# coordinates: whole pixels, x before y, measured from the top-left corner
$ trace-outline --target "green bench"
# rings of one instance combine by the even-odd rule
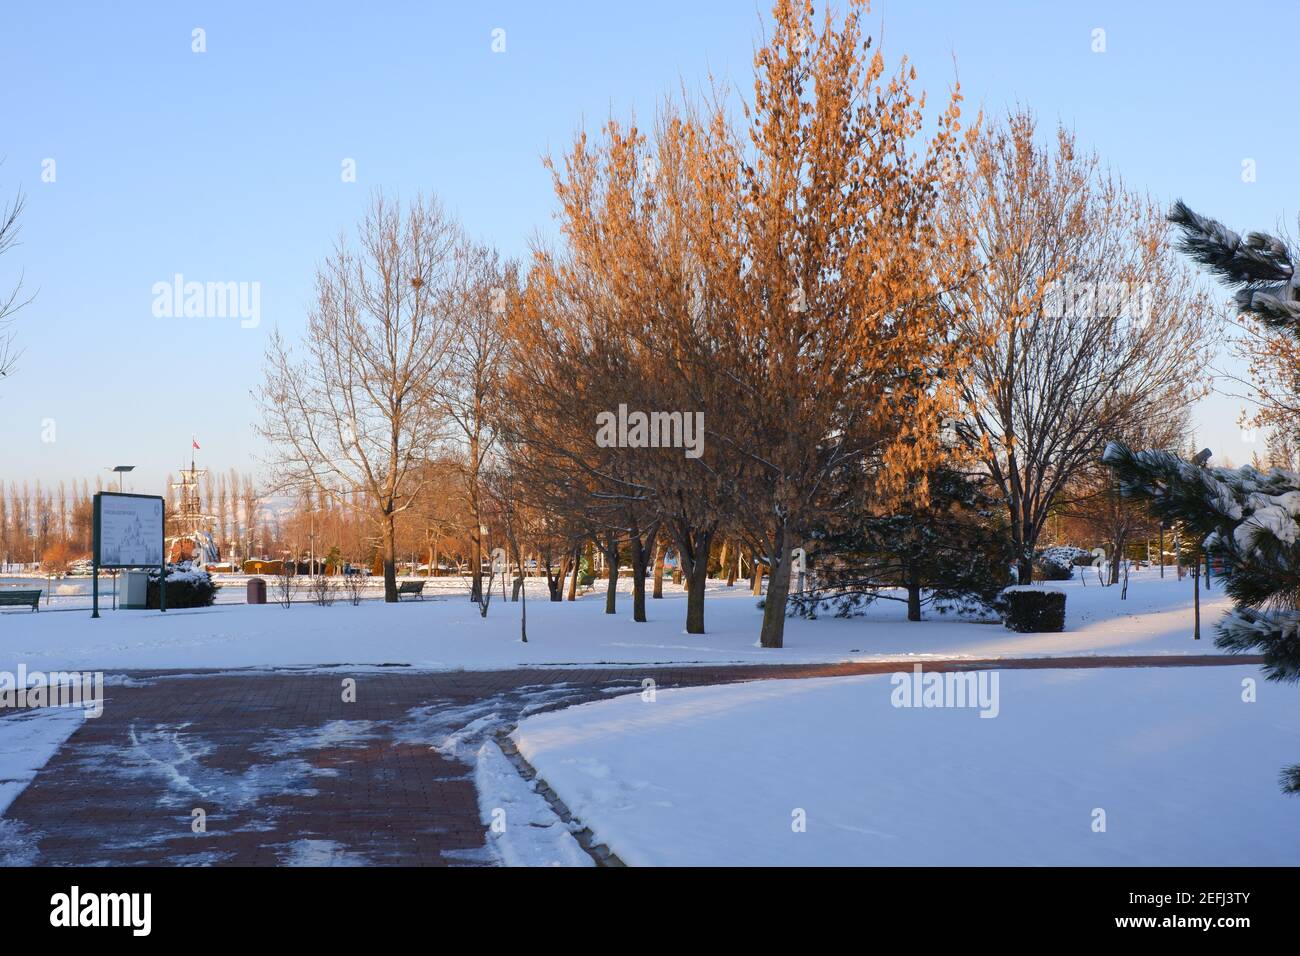
[[[422,593],[427,581],[406,581],[399,583],[398,590],[398,599],[400,602],[402,595],[413,595],[422,600]]]
[[[30,606],[33,610],[38,611],[40,598],[42,593],[42,589],[32,590],[0,590],[0,607],[9,607]]]

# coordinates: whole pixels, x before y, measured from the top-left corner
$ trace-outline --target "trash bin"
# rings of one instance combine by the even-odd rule
[[[266,604],[266,584],[265,580],[259,577],[253,577],[248,580],[246,587],[246,604]]]
[[[119,595],[119,608],[124,609],[147,609],[148,584],[149,572],[142,570],[127,570],[122,574]]]

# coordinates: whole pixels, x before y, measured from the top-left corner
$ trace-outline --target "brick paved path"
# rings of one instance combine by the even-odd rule
[[[264,865],[285,864],[481,865],[493,863],[486,849],[470,767],[464,758],[486,734],[531,713],[609,696],[610,689],[638,689],[646,676],[662,687],[727,683],[744,680],[895,672],[904,664],[871,664],[526,670],[438,673],[393,671],[369,672],[136,672],[124,686],[109,686],[103,716],[83,723],[0,819],[0,860],[41,864]],[[1216,665],[1259,663],[1259,658],[1205,656],[925,662],[926,669]],[[356,701],[343,703],[343,679],[356,680]],[[192,832],[194,809],[206,812],[206,832]],[[451,737],[442,752],[430,748]]]

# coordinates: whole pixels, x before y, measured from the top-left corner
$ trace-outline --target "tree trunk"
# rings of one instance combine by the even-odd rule
[[[761,646],[767,648],[783,648],[783,634],[790,583],[791,559],[792,545],[789,537],[783,528],[778,534],[776,543],[778,550],[775,561],[769,572],[769,580],[766,599],[764,605],[764,615],[760,639]]]
[[[385,515],[383,526],[383,540],[384,546],[383,569],[385,596],[385,603],[396,603],[398,599],[395,567],[396,563],[396,549],[395,516],[390,512]]]
[[[472,560],[471,600],[481,603],[483,586],[482,579],[482,549],[481,532],[482,524],[479,503],[479,471],[480,459],[478,434],[475,430],[470,436],[468,486],[468,501],[471,523],[470,527]]]
[[[518,602],[520,593],[525,585],[524,576],[524,567],[522,553],[517,543],[513,543],[511,547],[514,557],[518,575],[512,582],[511,593],[511,602],[514,603]]]
[[[559,602],[563,600],[563,590],[568,570],[569,558],[567,554],[562,556],[558,572],[553,576],[550,560],[548,555],[546,568],[549,598],[550,602]]]
[[[921,620],[921,582],[919,566],[913,565],[908,568],[907,577],[908,610],[907,615],[909,621],[917,622]]]
[[[612,533],[607,536],[607,544],[602,550],[606,560],[608,581],[606,597],[605,614],[616,614],[616,600],[618,573],[618,540],[616,535]]]
[[[1028,584],[1032,583],[1033,573],[1033,567],[1032,560],[1022,557],[1017,560],[1017,584]]]
[[[762,587],[763,565],[759,560],[757,555],[753,555],[753,565],[751,571],[751,587],[753,596],[760,597],[762,593]]]
[[[572,565],[572,575],[569,581],[567,599],[571,602],[576,601],[576,592],[579,574],[581,569],[580,552],[580,547],[575,547],[573,552]]]
[[[737,543],[732,549],[726,564],[726,587],[733,587],[738,576],[740,556],[740,547]]]
[[[707,585],[708,559],[714,532],[711,530],[695,537],[689,548],[678,545],[681,562],[686,564],[685,570],[688,592],[686,630],[688,634],[705,634],[704,615],[705,590]]]
[[[1121,536],[1116,542],[1110,570],[1110,584],[1115,585],[1119,583],[1120,579],[1120,568],[1122,557],[1126,548],[1127,541],[1126,538]]]
[[[666,542],[660,541],[656,547],[656,552],[653,575],[653,588],[652,597],[656,599],[661,599],[663,595],[664,559],[666,547]]]
[[[482,577],[482,546],[477,524],[472,534],[471,563],[471,601],[481,603],[483,594]],[[471,520],[478,521],[476,516]]]
[[[1019,558],[1017,564],[1019,584],[1029,584],[1033,582],[1034,573],[1033,558],[1038,538],[1046,520],[1045,516],[1036,517],[1026,504],[1025,509],[1026,513],[1021,514],[1013,529]]]
[[[1013,473],[1012,486],[1008,493],[1008,503],[1010,522],[1009,534],[1013,550],[1016,557],[1017,583],[1022,585],[1032,583],[1033,572],[1032,554],[1028,549],[1028,544],[1026,540],[1024,517],[1022,511],[1022,503],[1018,490],[1018,481]],[[1014,463],[1011,468],[1014,472]]]
[[[652,531],[650,541],[643,545],[641,537],[637,532],[633,534],[630,541],[630,548],[633,578],[633,621],[642,623],[646,622],[646,579],[649,566],[650,550],[653,546],[654,535]]]

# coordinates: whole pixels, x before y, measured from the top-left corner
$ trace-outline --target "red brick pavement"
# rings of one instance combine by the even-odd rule
[[[403,670],[357,673],[270,671],[177,673],[137,672],[131,685],[110,687],[103,715],[82,725],[6,811],[0,856],[46,865],[134,864],[155,865],[273,865],[291,862],[400,865],[489,864],[469,765],[430,747],[446,735],[494,713],[497,724],[512,725],[526,708],[529,713],[607,697],[610,687],[638,688],[646,676],[662,687],[707,685],[759,679],[891,673],[908,664],[882,663],[824,665],[568,668],[439,673]],[[1259,657],[1096,657],[1025,660],[923,662],[927,669],[1220,665],[1259,663]],[[342,681],[349,676],[357,681],[356,702],[343,703]],[[192,833],[192,809],[206,811],[206,832]]]

